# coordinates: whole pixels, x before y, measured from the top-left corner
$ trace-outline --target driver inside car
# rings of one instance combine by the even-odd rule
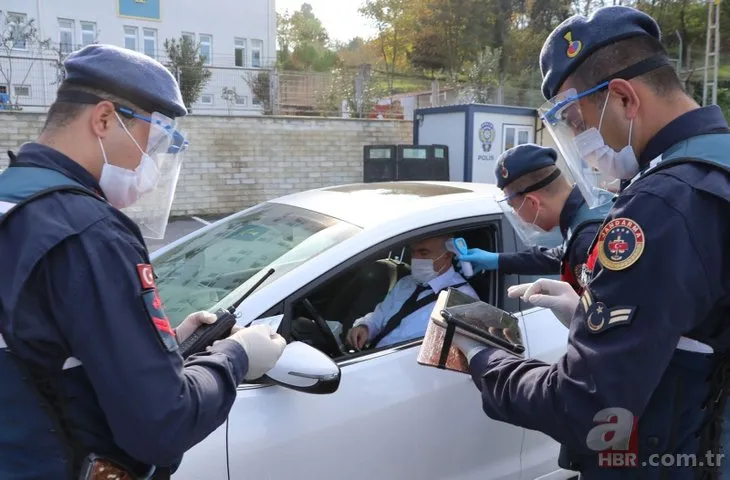
[[[475,291],[453,267],[454,254],[447,250],[446,243],[453,236],[438,236],[425,239],[409,245],[411,256],[411,274],[400,279],[382,301],[375,307],[374,311],[355,321],[352,328],[347,335],[347,343],[356,349],[363,349],[368,343],[373,349],[424,336],[433,307],[440,291],[453,287],[474,298],[479,298]]]

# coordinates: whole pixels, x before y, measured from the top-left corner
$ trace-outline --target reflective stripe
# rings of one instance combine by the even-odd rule
[[[12,203],[3,201],[0,201],[0,214],[3,214],[10,210],[10,209],[16,205],[16,203]]]
[[[67,358],[62,367],[63,370],[71,369],[82,365],[81,361],[73,357]],[[0,350],[9,348],[8,347],[2,335],[0,333]]]
[[[685,337],[681,337],[677,345],[676,349],[690,352],[707,354],[711,354],[715,351],[712,347],[696,340]]]

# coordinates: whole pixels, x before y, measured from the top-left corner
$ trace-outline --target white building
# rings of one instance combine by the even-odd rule
[[[206,57],[212,74],[197,103],[192,105],[194,114],[255,114],[261,111],[260,103],[253,95],[245,79],[257,74],[274,63],[276,52],[276,27],[275,0],[248,0],[241,2],[224,0],[1,0],[0,11],[23,24],[34,18],[41,39],[49,39],[55,51],[44,50],[41,54],[37,47],[18,41],[10,41],[11,51],[0,50],[0,93],[6,93],[26,111],[43,111],[53,102],[57,88],[57,61],[60,55],[94,42],[123,46],[147,54],[165,63],[164,40],[188,35],[201,45],[200,52]],[[235,88],[237,96],[226,102],[222,97],[223,88]]]

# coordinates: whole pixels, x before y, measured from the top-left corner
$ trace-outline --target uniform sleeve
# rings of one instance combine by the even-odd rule
[[[541,431],[579,453],[588,453],[586,439],[596,413],[607,407],[621,407],[641,416],[667,367],[680,337],[706,318],[720,294],[721,266],[707,261],[711,258],[721,258],[721,250],[726,243],[715,230],[699,250],[696,240],[706,219],[689,218],[667,204],[663,198],[647,193],[640,193],[617,201],[609,224],[617,227],[599,245],[611,257],[599,257],[600,269],[587,288],[572,320],[566,354],[553,365],[530,359],[520,360],[500,350],[486,349],[472,358],[471,369],[473,377],[481,391],[484,410],[490,418]],[[722,217],[718,206],[703,202],[707,215]],[[715,251],[701,251],[709,245],[715,245]],[[636,226],[640,227],[643,237],[638,237]]]
[[[521,252],[509,253],[501,253],[499,256],[499,270],[503,273],[507,274],[526,275],[556,275],[560,273],[560,266],[563,255],[563,245],[554,248],[536,247]]]
[[[591,246],[596,236],[598,231],[601,227],[601,223],[593,223],[586,226],[580,230],[570,244],[570,248],[567,254],[568,256],[568,263],[574,267],[574,268],[585,264],[589,255]]]
[[[143,288],[144,276],[136,266],[145,264],[145,257],[130,240],[121,236],[115,220],[107,219],[58,246],[44,261],[45,272],[63,272],[63,278],[51,282],[50,291],[56,320],[73,356],[81,361],[112,431],[115,443],[139,461],[158,466],[168,466],[178,461],[185,451],[203,439],[225,421],[236,397],[236,389],[247,371],[247,357],[242,347],[234,341],[221,341],[208,352],[194,356],[184,366],[175,340],[155,289]]]
[[[396,284],[392,290],[385,297],[382,302],[378,303],[372,312],[357,320],[353,323],[353,327],[363,325],[368,328],[368,341],[370,341],[378,335],[383,329],[388,320],[398,309],[401,305],[396,305],[397,292],[403,289],[402,278]]]

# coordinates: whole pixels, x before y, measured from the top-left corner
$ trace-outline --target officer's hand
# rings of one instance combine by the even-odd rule
[[[182,343],[196,330],[201,326],[205,324],[211,324],[216,322],[217,318],[215,314],[205,311],[200,311],[188,315],[183,321],[175,330],[178,343]]]
[[[369,335],[369,331],[368,327],[364,325],[360,325],[351,329],[348,333],[346,339],[348,344],[357,349],[360,350],[363,348],[368,339]]]
[[[466,254],[456,256],[457,260],[464,262],[470,262],[474,267],[475,272],[486,270],[496,270],[498,267],[498,262],[499,254],[475,248],[476,249],[468,249]]]
[[[513,286],[508,289],[508,295],[511,299],[520,297],[524,300],[534,305],[551,309],[560,322],[569,328],[571,321],[578,306],[580,298],[571,285],[565,282],[542,278],[531,284],[524,284]]]
[[[468,362],[478,353],[486,348],[487,348],[484,344],[458,333],[455,333],[452,341],[455,346],[464,354]]]
[[[244,378],[246,380],[254,380],[259,378],[269,371],[276,363],[282,354],[286,346],[286,340],[274,331],[267,325],[256,325],[245,328],[242,328],[228,338],[237,342],[242,345],[248,357],[248,370]]]

